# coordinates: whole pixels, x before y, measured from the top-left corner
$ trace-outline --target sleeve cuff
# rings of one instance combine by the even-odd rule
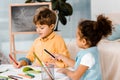
[[[28,65],[31,65],[33,63],[27,58],[23,57],[19,59],[19,61],[23,60],[27,62]]]

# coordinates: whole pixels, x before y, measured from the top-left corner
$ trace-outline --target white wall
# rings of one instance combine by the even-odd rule
[[[92,19],[96,19],[96,16],[99,14],[105,13],[106,14],[116,13],[120,13],[120,0],[91,0],[91,17]]]

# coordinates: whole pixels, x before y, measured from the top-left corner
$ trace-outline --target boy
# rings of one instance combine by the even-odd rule
[[[14,64],[15,66],[15,67],[19,68],[26,65],[30,65],[34,62],[35,65],[40,65],[37,59],[36,60],[33,54],[34,52],[39,58],[39,59],[45,63],[52,63],[56,64],[56,67],[62,68],[67,66],[66,64],[61,61],[57,61],[53,62],[53,60],[51,56],[44,51],[44,49],[45,49],[52,53],[53,54],[59,53],[69,58],[70,56],[69,52],[68,51],[64,41],[62,37],[58,35],[54,32],[54,29],[56,21],[56,14],[51,10],[45,7],[39,7],[41,8],[37,9],[33,19],[33,21],[36,26],[36,30],[37,32],[40,36],[34,41],[32,46],[29,51],[26,57],[25,58],[21,58],[19,61],[18,65]]]

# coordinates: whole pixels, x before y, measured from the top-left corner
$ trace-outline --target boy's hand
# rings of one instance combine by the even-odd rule
[[[17,66],[15,63],[13,63],[14,67],[18,68],[22,68],[20,67],[27,65],[27,62],[23,60],[20,61],[20,63],[19,61]]]
[[[19,68],[21,67],[21,64],[16,61],[10,53],[9,56],[10,59],[13,63],[14,67]]]
[[[18,62],[18,65],[14,63],[13,64],[15,68],[19,68],[23,66],[20,64],[22,63]]]

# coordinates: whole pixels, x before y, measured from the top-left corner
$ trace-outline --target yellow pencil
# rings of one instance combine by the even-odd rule
[[[42,62],[35,53],[33,53],[34,55],[41,65],[46,73],[47,73],[51,80],[55,80],[54,79],[46,69],[45,67],[44,69],[44,66]]]

